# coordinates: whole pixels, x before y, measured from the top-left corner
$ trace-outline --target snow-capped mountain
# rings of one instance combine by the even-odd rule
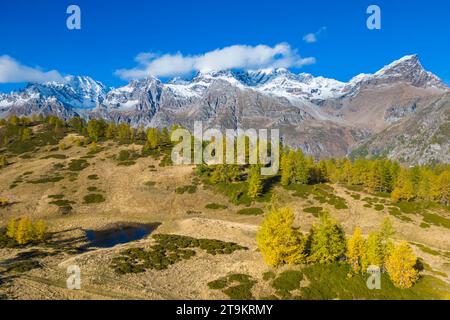
[[[131,124],[135,126],[151,126],[156,127],[169,126],[176,123],[191,127],[194,121],[201,120],[209,127],[234,128],[280,128],[285,143],[302,148],[307,152],[319,156],[341,156],[346,154],[354,144],[424,110],[436,97],[449,92],[449,88],[436,76],[424,69],[414,54],[395,61],[373,74],[360,74],[346,83],[305,73],[295,74],[284,68],[241,71],[227,70],[200,72],[190,79],[175,78],[165,83],[155,78],[132,81],[123,87],[108,89],[103,84],[88,77],[66,77],[64,82],[59,83],[31,84],[22,90],[8,94],[0,94],[0,118],[11,115],[54,114],[67,118],[78,115],[88,118],[97,117]]]
[[[30,84],[24,89],[0,97],[0,116],[2,112],[17,113],[16,110],[28,114],[48,110],[59,110],[59,113],[72,115],[77,110],[91,109],[95,107],[97,103],[102,102],[108,90],[103,84],[86,76],[67,76],[64,82],[49,82],[41,84]]]
[[[13,112],[15,107],[22,107],[28,104],[44,105],[50,103],[56,103],[75,110],[99,107],[125,111],[141,111],[147,108],[155,109],[160,97],[172,95],[174,99],[186,99],[190,101],[203,97],[208,88],[214,83],[221,81],[243,90],[252,90],[262,93],[289,99],[298,99],[306,103],[357,95],[359,91],[365,88],[398,83],[407,83],[415,87],[427,89],[448,90],[447,86],[436,76],[429,72],[424,70],[416,55],[410,55],[402,58],[386,66],[374,74],[360,74],[346,83],[322,77],[316,77],[306,73],[294,74],[283,68],[248,71],[212,71],[198,74],[188,81],[177,77],[166,84],[155,78],[131,81],[128,85],[110,90],[101,83],[89,77],[73,76],[66,77],[64,82],[50,82],[42,84],[30,84],[22,90],[8,94],[0,94],[0,112],[7,110]]]
[[[273,73],[277,75],[272,77],[269,80],[257,85],[257,90],[264,92],[282,96],[299,98],[304,100],[327,99],[339,96],[340,95],[345,84],[339,81],[322,77],[315,77],[310,74],[304,73],[296,75],[284,70],[275,70]]]
[[[386,66],[374,74],[361,74],[355,77],[348,82],[343,90],[345,93],[354,95],[362,88],[369,86],[387,85],[398,82],[408,83],[415,87],[424,88],[433,88],[439,90],[448,90],[448,86],[443,83],[443,81],[432,73],[425,70],[419,60],[417,55],[408,55]]]

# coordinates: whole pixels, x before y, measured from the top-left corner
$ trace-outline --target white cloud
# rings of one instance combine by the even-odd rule
[[[317,42],[317,39],[316,34],[312,33],[308,33],[310,34],[305,35],[303,38],[304,41],[308,43],[312,43]]]
[[[325,27],[321,27],[317,32],[313,33],[309,33],[304,36],[303,39],[306,43],[313,43],[317,42],[319,37],[322,33],[326,31],[327,28]]]
[[[157,55],[153,53],[140,53],[135,59],[138,65],[131,69],[121,69],[116,71],[116,75],[126,80],[135,79],[142,79],[150,76],[163,77],[182,75],[197,71],[205,72],[215,70],[242,69],[274,68],[283,67],[287,68],[292,67],[301,67],[301,66],[315,63],[315,57],[302,58],[289,44],[281,43],[272,47],[265,45],[250,46],[246,45],[235,45],[211,51],[198,55],[184,55],[180,53],[172,54]]]
[[[29,82],[40,83],[50,81],[64,81],[64,79],[59,72],[54,70],[46,72],[42,71],[38,68],[34,68],[20,64],[19,62],[12,58],[6,55],[2,55],[4,56],[0,56],[0,83],[12,83]]]

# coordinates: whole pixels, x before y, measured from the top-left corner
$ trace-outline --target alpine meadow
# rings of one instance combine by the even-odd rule
[[[382,0],[371,6],[350,1],[320,5],[299,1],[209,3],[118,1],[104,7],[95,1],[77,0],[70,6],[42,1],[42,5],[30,4],[30,12],[24,12],[25,0],[0,4],[0,154],[0,300],[183,300],[177,307],[177,315],[212,316],[218,309],[188,303],[199,300],[263,300],[265,304],[250,303],[224,309],[227,314],[246,311],[270,316],[286,300],[450,300],[450,96],[448,3],[409,4],[405,7]]]

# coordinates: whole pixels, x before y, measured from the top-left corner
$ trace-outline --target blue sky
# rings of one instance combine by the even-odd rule
[[[362,72],[374,72],[389,63],[405,55],[417,53],[424,66],[450,84],[450,2],[446,0],[409,1],[397,0],[287,1],[245,1],[241,0],[209,1],[80,0],[43,0],[37,1],[16,0],[0,2],[0,57],[23,67],[28,67],[43,73],[54,70],[56,75],[88,75],[110,86],[120,86],[136,73],[116,73],[120,69],[142,69],[134,58],[141,53],[150,53],[144,63],[157,60],[168,53],[172,56],[180,52],[181,63],[189,62],[190,56],[201,57],[207,52],[236,45],[245,46],[244,54],[259,55],[256,46],[263,45],[263,49],[276,51],[272,59],[287,58],[288,64],[294,72],[306,72],[345,81]],[[366,26],[366,8],[372,4],[377,4],[381,7],[382,30],[369,30]],[[69,31],[66,26],[66,8],[74,3],[81,8],[81,30]],[[19,80],[4,76],[2,81],[2,70],[0,65],[0,92],[23,86],[23,83],[11,83]],[[309,43],[304,40],[304,35],[317,32],[316,42]],[[278,44],[284,44],[280,51],[287,52],[287,57],[275,50]],[[300,63],[305,58],[315,58],[315,64],[310,60]],[[289,65],[290,58],[296,61]]]

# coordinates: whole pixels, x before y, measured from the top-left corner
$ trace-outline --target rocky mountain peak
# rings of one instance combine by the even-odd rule
[[[373,74],[361,74],[355,77],[347,84],[346,91],[349,92],[355,92],[361,88],[371,85],[392,84],[398,82],[407,83],[419,88],[433,88],[441,90],[448,90],[448,86],[443,81],[433,74],[424,69],[417,55],[408,55],[399,59],[384,67],[375,73]]]

